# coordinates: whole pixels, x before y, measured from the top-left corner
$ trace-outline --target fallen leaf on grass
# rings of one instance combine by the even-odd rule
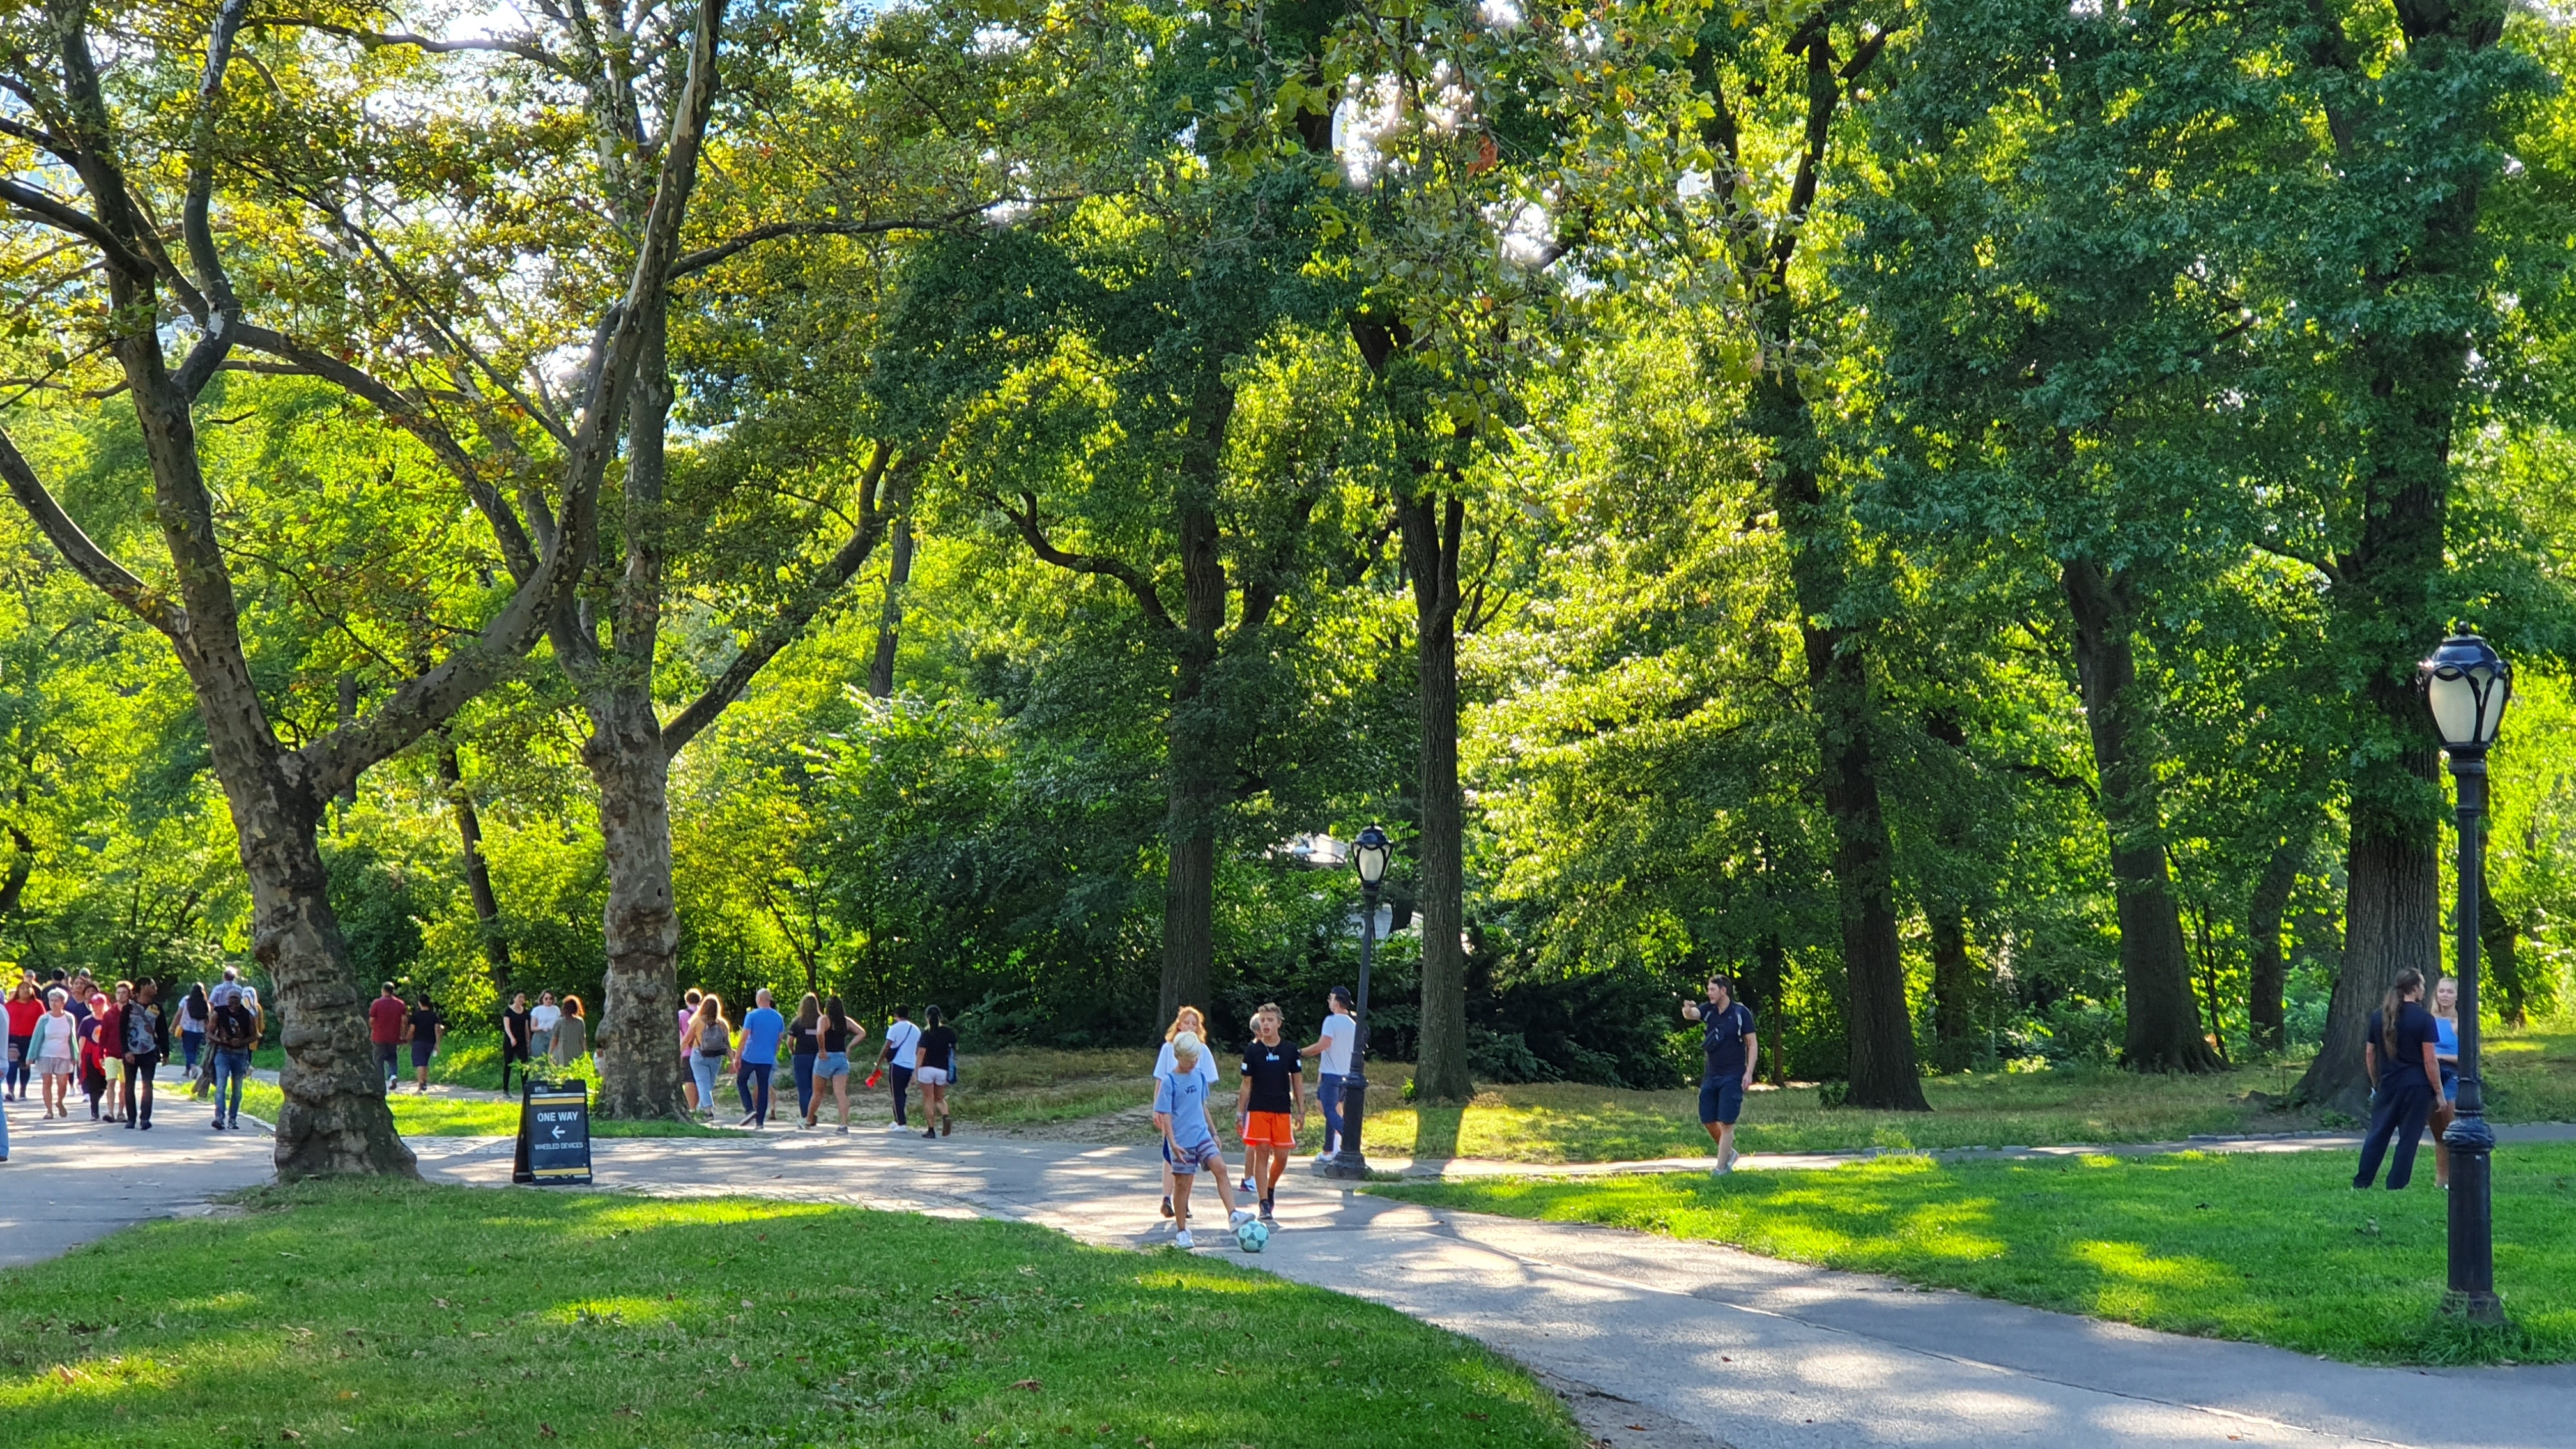
[[[540,1422],[539,1431],[541,1438],[552,1439],[559,1437],[557,1431],[552,1428],[550,1424]]]
[[[1034,1392],[1041,1391],[1042,1385],[1040,1380],[1035,1378],[1028,1378],[1013,1382],[1012,1388]]]
[[[283,1429],[278,1433],[280,1441],[285,1442],[300,1441],[303,1437],[299,1432],[289,1429]]]

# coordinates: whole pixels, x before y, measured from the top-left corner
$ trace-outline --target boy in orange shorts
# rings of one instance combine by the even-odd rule
[[[1294,1148],[1296,1131],[1302,1128],[1305,1112],[1299,1051],[1281,1041],[1282,1012],[1276,1004],[1264,1004],[1254,1015],[1255,1038],[1246,1048],[1241,1070],[1240,1127],[1246,1150],[1248,1179],[1257,1186],[1260,1219],[1272,1223],[1275,1187]]]

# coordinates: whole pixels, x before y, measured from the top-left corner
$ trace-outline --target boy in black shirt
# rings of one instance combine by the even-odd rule
[[[1240,1130],[1246,1149],[1248,1178],[1258,1187],[1260,1219],[1271,1222],[1276,1184],[1295,1145],[1295,1130],[1302,1129],[1304,1114],[1300,1052],[1280,1040],[1282,1013],[1276,1004],[1264,1004],[1254,1016],[1255,1039],[1247,1046],[1241,1067]]]

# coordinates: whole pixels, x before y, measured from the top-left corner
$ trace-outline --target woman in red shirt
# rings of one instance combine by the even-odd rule
[[[32,980],[22,980],[13,991],[5,1006],[7,1053],[5,1078],[0,1079],[0,1100],[22,1100],[31,1082],[32,1066],[29,1051],[37,1020],[45,1014],[46,1006],[39,998]]]

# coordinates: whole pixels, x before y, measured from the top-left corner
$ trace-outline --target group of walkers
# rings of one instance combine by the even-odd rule
[[[1197,1177],[1209,1174],[1233,1228],[1254,1219],[1273,1224],[1276,1186],[1288,1164],[1307,1116],[1303,1060],[1319,1058],[1316,1094],[1325,1133],[1319,1161],[1342,1148],[1341,1096],[1357,1034],[1350,992],[1336,986],[1328,996],[1326,1017],[1316,1041],[1300,1048],[1283,1041],[1284,1012],[1273,1002],[1257,1007],[1251,1018],[1252,1037],[1241,1055],[1235,1134],[1244,1147],[1245,1168],[1239,1189],[1227,1171],[1209,1093],[1221,1080],[1202,1011],[1183,1005],[1170,1023],[1154,1069],[1153,1120],[1163,1140],[1163,1216],[1173,1221],[1177,1247],[1195,1247],[1189,1227],[1191,1193]],[[1238,1191],[1255,1206],[1238,1206]]]
[[[801,1128],[818,1128],[826,1094],[838,1107],[837,1133],[849,1132],[852,1050],[868,1040],[868,1028],[847,1013],[842,997],[806,992],[792,1021],[776,1009],[771,991],[760,987],[738,1023],[730,1021],[718,993],[691,988],[677,1014],[678,1048],[685,1073],[683,1088],[690,1113],[712,1122],[719,1078],[730,1073],[744,1114],[737,1125],[764,1130],[771,1118],[773,1084],[782,1046],[786,1049]],[[920,1088],[925,1138],[947,1136],[952,1128],[946,1096],[955,1074],[958,1034],[937,1005],[926,1008],[923,1027],[912,1023],[908,1006],[896,1006],[879,1049],[868,1087],[890,1072],[894,1131],[911,1131],[906,1099],[914,1086]]]
[[[215,1099],[214,1129],[236,1129],[241,1091],[266,1022],[256,993],[229,965],[214,988],[195,983],[171,1010],[156,979],[100,983],[86,973],[56,973],[47,981],[24,969],[6,999],[7,1066],[0,1101],[22,1102],[39,1093],[45,1120],[70,1119],[75,1096],[86,1098],[91,1120],[139,1130],[152,1129],[158,1073],[173,1054],[174,1036],[192,1100]],[[0,1116],[0,1157],[6,1157],[5,1116]]]

